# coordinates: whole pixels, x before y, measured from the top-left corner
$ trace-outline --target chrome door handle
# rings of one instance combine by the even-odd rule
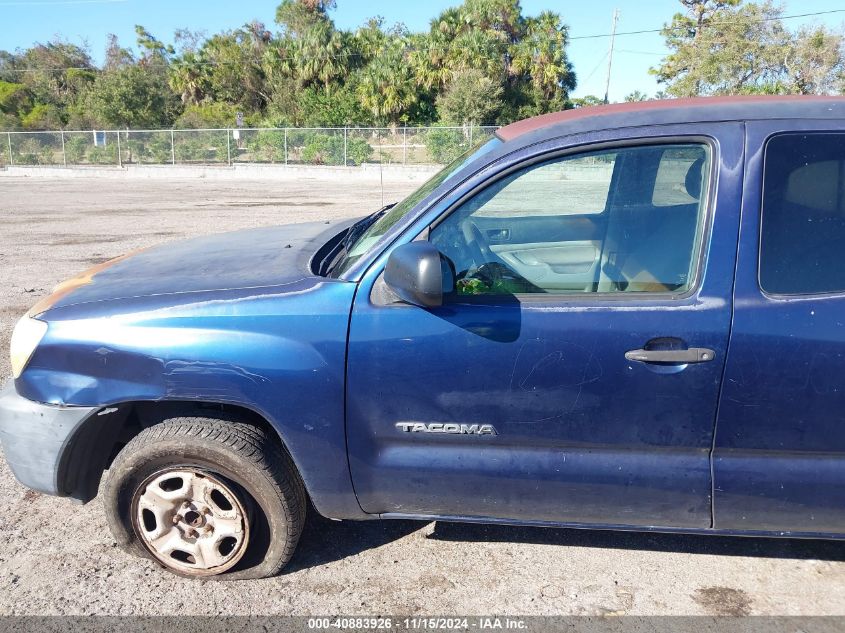
[[[642,349],[632,350],[625,353],[626,360],[648,363],[685,364],[699,363],[712,361],[716,355],[713,350],[705,348],[689,348],[685,350],[648,350]]]

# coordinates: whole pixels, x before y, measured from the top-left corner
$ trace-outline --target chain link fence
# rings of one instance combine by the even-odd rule
[[[462,127],[332,128],[264,128],[17,132],[0,132],[0,137],[7,145],[0,153],[0,166],[54,166],[205,165],[264,164],[354,166],[369,163],[416,165],[446,164],[477,142],[492,135],[497,127],[467,126]]]

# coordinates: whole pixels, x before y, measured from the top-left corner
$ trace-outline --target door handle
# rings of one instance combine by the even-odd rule
[[[689,348],[685,350],[648,350],[642,349],[632,350],[625,353],[626,360],[648,363],[685,364],[699,363],[712,361],[716,355],[713,350],[705,348]]]
[[[497,243],[506,242],[510,240],[510,229],[505,228],[501,229],[495,229],[486,231],[488,241]]]

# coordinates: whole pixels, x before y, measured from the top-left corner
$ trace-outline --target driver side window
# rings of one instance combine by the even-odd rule
[[[504,177],[467,200],[430,231],[430,241],[455,265],[456,291],[458,295],[503,295],[525,293],[551,293],[555,294],[637,292],[682,293],[690,288],[698,258],[698,246],[705,206],[710,159],[708,146],[698,143],[617,148],[560,157],[524,167]]]

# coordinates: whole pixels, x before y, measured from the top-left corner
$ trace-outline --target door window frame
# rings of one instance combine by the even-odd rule
[[[412,241],[428,240],[431,231],[447,219],[465,203],[476,195],[517,171],[561,157],[632,147],[650,147],[664,145],[693,144],[705,146],[709,154],[709,173],[704,180],[706,190],[702,192],[703,212],[699,212],[697,229],[698,237],[696,261],[691,268],[693,276],[687,289],[681,292],[634,292],[516,293],[509,295],[461,295],[458,299],[447,301],[450,306],[463,303],[476,304],[496,304],[515,298],[522,302],[532,301],[581,302],[587,300],[612,301],[658,301],[687,299],[695,295],[701,287],[706,259],[706,252],[712,230],[712,225],[718,181],[720,158],[718,144],[715,138],[700,134],[679,134],[667,136],[646,136],[581,144],[536,155],[509,166],[465,192],[414,237]],[[618,176],[614,170],[611,180],[611,189]],[[607,214],[606,210],[597,216]]]

